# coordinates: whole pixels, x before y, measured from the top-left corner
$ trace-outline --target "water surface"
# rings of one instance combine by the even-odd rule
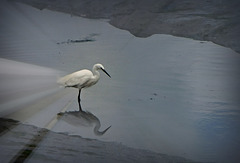
[[[156,35],[146,38],[138,38],[133,36],[128,32],[115,28],[108,24],[107,20],[92,20],[75,17],[65,14],[46,10],[40,11],[24,5],[16,4],[5,4],[0,7],[2,14],[0,44],[0,57],[39,66],[43,67],[56,70],[55,75],[64,75],[83,68],[91,69],[92,65],[99,62],[103,64],[112,77],[110,80],[105,74],[101,74],[101,78],[97,85],[82,91],[82,107],[96,116],[101,123],[101,131],[112,125],[112,127],[101,137],[95,135],[92,128],[80,124],[75,126],[60,119],[52,129],[53,131],[62,132],[105,141],[116,142],[132,147],[150,150],[161,153],[185,157],[198,161],[208,161],[225,162],[239,160],[238,152],[240,145],[239,135],[240,131],[240,101],[238,95],[239,89],[240,59],[239,55],[233,51],[210,42],[201,41],[164,35]],[[46,108],[27,118],[18,118],[18,114],[13,116],[14,118],[39,127],[45,127],[42,117],[54,117],[69,101],[73,101],[67,106],[67,111],[78,111],[76,98],[78,91],[74,89],[60,89],[50,84],[43,84],[52,88],[47,94],[54,99],[47,104],[39,103],[38,108]],[[68,40],[83,40],[89,38],[93,41],[72,42]],[[10,86],[6,92],[11,91],[23,91],[18,88],[13,90]],[[5,102],[1,100],[1,106],[6,106]],[[35,94],[40,91],[34,91],[28,94]],[[36,88],[32,84],[29,88]],[[60,92],[67,91],[66,95]],[[1,85],[1,90],[5,89]],[[11,101],[11,96],[7,99]]]

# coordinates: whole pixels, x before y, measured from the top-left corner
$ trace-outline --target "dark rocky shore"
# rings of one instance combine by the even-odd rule
[[[143,163],[148,162],[154,163],[161,162],[167,163],[184,162],[192,163],[195,162],[181,157],[165,155],[145,150],[131,148],[120,144],[109,142],[104,142],[92,139],[85,139],[79,136],[70,136],[66,134],[62,133],[56,133],[46,129],[42,128],[35,127],[30,125],[24,125],[17,121],[9,119],[0,118],[0,148],[1,152],[0,157],[0,162],[23,162],[27,160],[29,162],[75,162],[100,162],[108,163],[117,162],[121,163],[124,162],[128,163],[137,162]]]
[[[239,53],[240,51],[240,1],[236,0],[202,0],[200,1],[184,0],[107,0],[30,0],[10,0],[27,4],[39,9],[48,9],[67,13],[78,16],[97,19],[100,18],[105,18],[110,20],[110,24],[118,28],[130,31],[134,35],[138,37],[148,37],[154,34],[168,34],[176,36],[191,38],[199,40],[210,41],[215,43],[232,49]]]

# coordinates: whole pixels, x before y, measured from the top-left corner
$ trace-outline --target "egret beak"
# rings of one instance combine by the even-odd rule
[[[105,73],[111,78],[111,76],[107,73],[105,69],[101,68],[101,70]]]

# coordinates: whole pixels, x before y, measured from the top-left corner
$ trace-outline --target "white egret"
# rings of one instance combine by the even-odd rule
[[[102,64],[95,64],[92,69],[92,73],[90,70],[85,69],[75,72],[74,72],[59,79],[58,82],[59,84],[64,86],[65,87],[73,87],[79,89],[78,100],[79,106],[79,110],[82,110],[80,102],[81,101],[80,99],[81,89],[84,88],[89,87],[97,83],[100,77],[100,74],[98,70],[102,70],[104,72],[111,78],[111,76],[107,73]]]

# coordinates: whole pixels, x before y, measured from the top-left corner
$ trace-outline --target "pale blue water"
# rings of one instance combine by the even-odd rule
[[[106,20],[92,20],[75,17],[69,15],[45,10],[41,11],[20,4],[14,5],[1,5],[1,16],[4,21],[0,21],[1,25],[0,47],[0,57],[47,67],[62,71],[61,75],[85,68],[91,69],[93,64],[98,62],[103,64],[112,77],[111,79],[102,73],[101,79],[97,85],[82,92],[82,108],[91,112],[101,121],[102,129],[112,126],[103,137],[98,137],[80,125],[74,126],[60,120],[52,130],[59,132],[68,132],[72,134],[78,134],[84,137],[125,144],[130,147],[146,149],[161,153],[186,157],[198,161],[232,162],[239,159],[238,152],[240,148],[240,109],[239,91],[240,55],[229,49],[210,42],[199,41],[166,35],[154,35],[148,38],[136,38],[126,31],[120,30],[109,25]],[[90,36],[96,41],[83,43],[61,44],[56,43],[66,42],[70,39],[83,39]],[[72,89],[73,94],[71,97],[74,101],[69,107],[68,111],[77,110],[77,90]],[[41,124],[40,120],[35,122],[33,118],[28,121],[35,125]],[[66,104],[68,100],[59,100],[58,103]]]

